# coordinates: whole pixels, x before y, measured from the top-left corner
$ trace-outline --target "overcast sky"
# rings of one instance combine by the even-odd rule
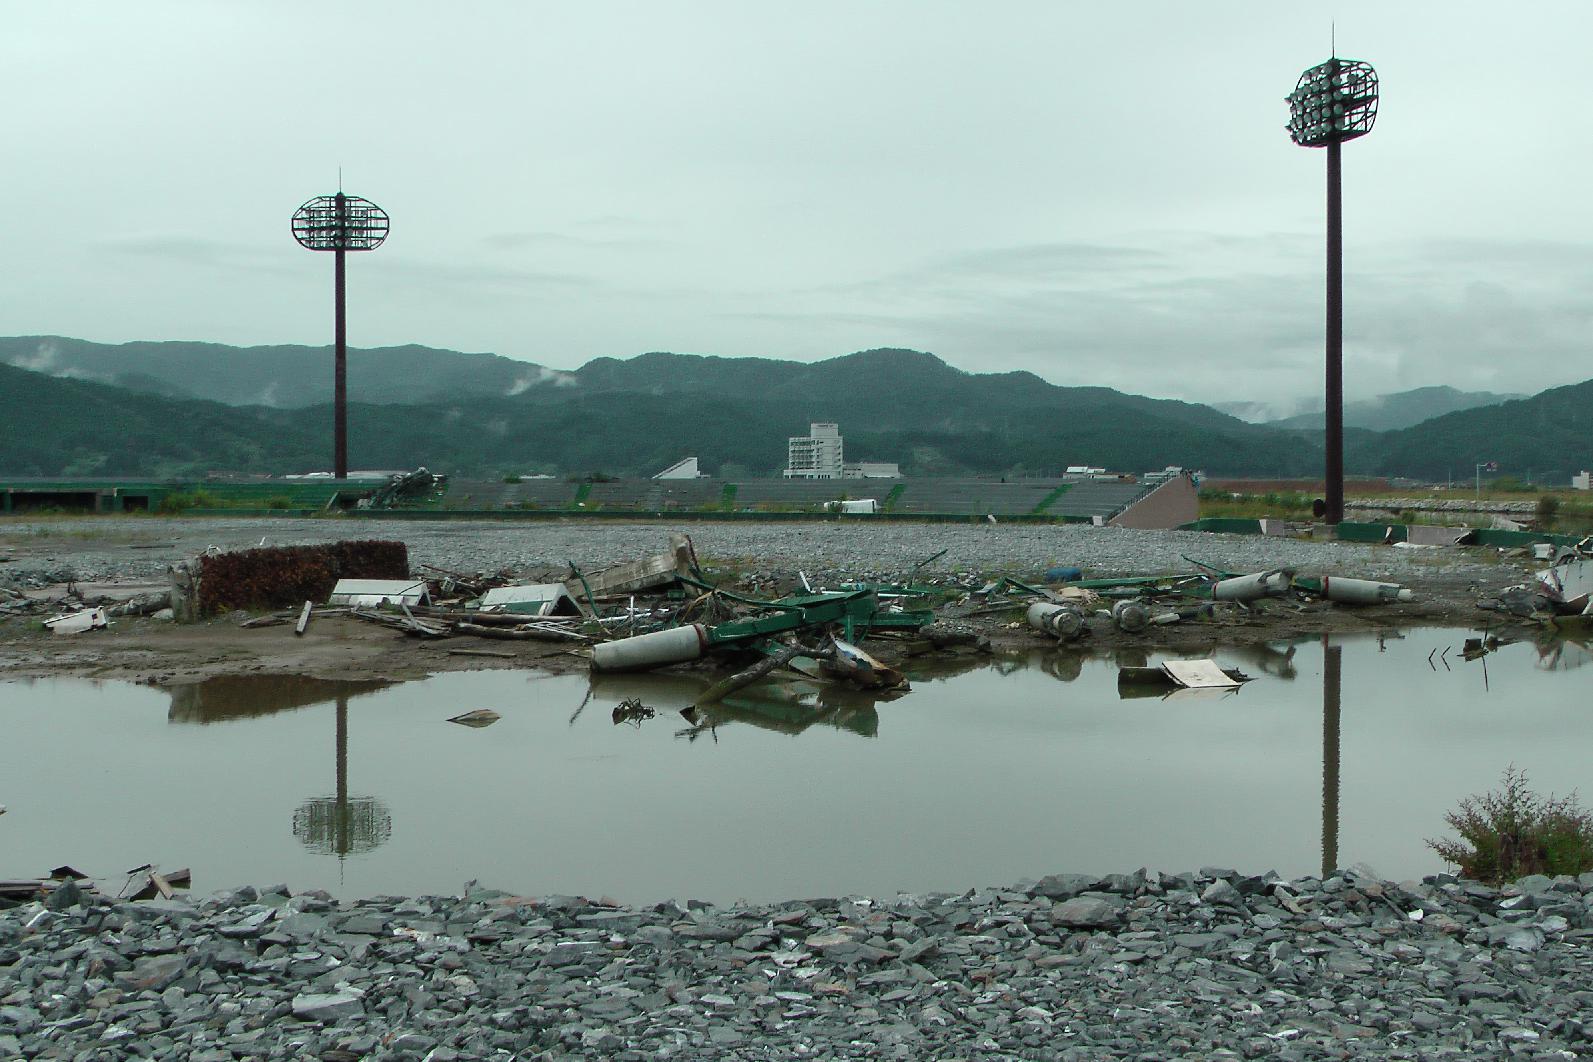
[[[0,334],[60,334],[102,341],[193,339],[241,344],[330,342],[332,260],[295,245],[287,221],[301,201],[344,187],[387,208],[394,222],[385,246],[350,259],[350,343],[487,350],[560,368],[653,350],[816,359],[883,345],[929,350],[967,371],[1031,370],[1058,384],[1098,384],[1165,397],[1283,401],[1321,389],[1325,154],[1289,143],[1284,99],[1301,70],[1330,56],[1329,18],[1336,18],[1338,54],[1374,63],[1385,95],[1374,133],[1345,147],[1346,393],[1352,398],[1434,383],[1527,393],[1593,376],[1588,353],[1593,314],[1593,137],[1588,136],[1593,4],[1385,3],[747,2],[106,2],[0,0],[5,147]]]

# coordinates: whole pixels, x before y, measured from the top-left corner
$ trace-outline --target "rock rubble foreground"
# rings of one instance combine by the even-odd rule
[[[1353,871],[1293,881],[1208,867],[1195,874],[1056,875],[1009,889],[727,906],[689,901],[634,907],[574,897],[525,898],[468,886],[463,896],[335,901],[325,893],[246,888],[202,898],[125,902],[63,886],[43,900],[0,911],[0,1059],[327,1059],[846,1059],[1575,1058],[1593,1055],[1593,875],[1531,878],[1497,889],[1443,875],[1398,884]]]

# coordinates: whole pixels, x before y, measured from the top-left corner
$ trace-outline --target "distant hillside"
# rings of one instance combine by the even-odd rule
[[[320,459],[326,447],[324,430],[313,437],[281,410],[251,409],[137,393],[87,381],[63,379],[0,365],[0,394],[5,397],[6,415],[0,417],[0,475],[173,476],[222,469],[290,471]]]
[[[1073,463],[1140,472],[1174,463],[1224,474],[1279,476],[1308,473],[1321,463],[1316,444],[1295,433],[1248,425],[1203,406],[1127,395],[1106,388],[1061,388],[1028,373],[969,374],[921,352],[878,349],[813,364],[652,353],[627,361],[600,358],[570,375],[570,382],[496,395],[457,394],[446,400],[377,406],[357,387],[350,412],[350,458],[355,467],[427,466],[451,472],[487,475],[515,472],[650,474],[686,455],[697,455],[710,473],[729,466],[739,475],[777,472],[783,466],[787,436],[805,433],[809,421],[839,421],[849,459],[896,461],[914,475],[1054,473]],[[328,408],[228,407],[4,368],[6,390],[24,394],[48,415],[10,421],[0,440],[0,474],[174,474],[220,468],[281,473],[325,468],[330,447]],[[406,393],[405,380],[388,381]]]
[[[163,396],[211,400],[228,404],[296,408],[330,402],[333,389],[333,348],[293,345],[242,347],[200,342],[138,342],[110,345],[54,336],[0,337],[0,363],[63,378],[102,383]],[[471,397],[512,395],[567,379],[562,373],[492,354],[473,354],[411,345],[348,351],[349,392],[365,402],[411,404]]]
[[[1344,426],[1380,431],[1400,430],[1449,413],[1496,404],[1525,397],[1518,394],[1499,394],[1487,392],[1464,392],[1448,386],[1431,386],[1344,404]],[[1287,429],[1320,431],[1324,429],[1324,413],[1318,410],[1278,420],[1268,421],[1268,426]]]
[[[1548,390],[1532,397],[1448,414],[1399,431],[1387,432],[1347,445],[1346,466],[1358,472],[1410,476],[1441,480],[1451,476],[1462,481],[1472,477],[1476,463],[1499,462],[1500,473],[1543,481],[1551,477],[1562,480],[1581,469],[1593,468],[1593,379],[1582,383]]]

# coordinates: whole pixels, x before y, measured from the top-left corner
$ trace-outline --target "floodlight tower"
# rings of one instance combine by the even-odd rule
[[[318,251],[333,251],[335,256],[334,474],[338,480],[347,478],[346,360],[345,251],[372,251],[385,240],[389,227],[389,216],[379,207],[363,198],[345,195],[340,189],[335,195],[317,197],[301,205],[293,215],[291,225],[294,237],[305,248]]]
[[[1295,145],[1327,148],[1326,435],[1325,500],[1323,518],[1331,525],[1343,521],[1342,269],[1341,144],[1369,133],[1376,118],[1378,102],[1378,78],[1369,63],[1335,57],[1303,72],[1293,93],[1286,97],[1291,113],[1287,128]]]

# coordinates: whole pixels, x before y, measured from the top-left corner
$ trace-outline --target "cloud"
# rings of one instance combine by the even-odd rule
[[[53,342],[43,342],[38,345],[32,354],[15,354],[7,359],[7,364],[17,368],[45,374],[57,378],[82,380],[92,382],[111,382],[111,377],[73,366],[61,364],[60,350]]]
[[[551,383],[554,387],[564,387],[575,386],[578,382],[574,375],[538,365],[533,371],[518,377],[505,392],[506,396],[516,396],[538,386]]]
[[[631,250],[643,247],[657,245],[661,242],[633,237],[582,235],[564,232],[548,231],[511,231],[489,235],[482,238],[481,243],[490,249],[512,251],[530,248],[554,248],[576,250]]]
[[[512,266],[430,260],[418,260],[394,257],[381,262],[378,270],[390,276],[404,277],[423,284],[478,290],[486,288],[512,288],[520,292],[530,289],[550,289],[563,290],[593,286],[596,282],[589,276],[571,272],[541,271]]]
[[[1242,399],[1286,407],[1322,391],[1324,285],[1320,234],[1279,232],[1248,236],[1184,233],[1140,234],[1119,244],[1051,243],[988,248],[924,261],[909,270],[789,294],[746,294],[748,308],[723,314],[816,335],[847,334],[854,346],[893,345],[931,350],[974,372],[1025,368],[1058,384],[1101,384],[1132,392],[1202,401]],[[1439,382],[1471,390],[1532,391],[1584,378],[1587,341],[1593,322],[1593,258],[1573,244],[1480,240],[1352,245],[1346,252],[1345,391],[1352,400]]]
[[[132,233],[107,237],[100,242],[100,246],[111,253],[193,267],[203,267],[222,271],[245,270],[265,273],[288,274],[293,272],[280,255],[263,251],[259,243],[236,243],[192,236],[154,233]]]

